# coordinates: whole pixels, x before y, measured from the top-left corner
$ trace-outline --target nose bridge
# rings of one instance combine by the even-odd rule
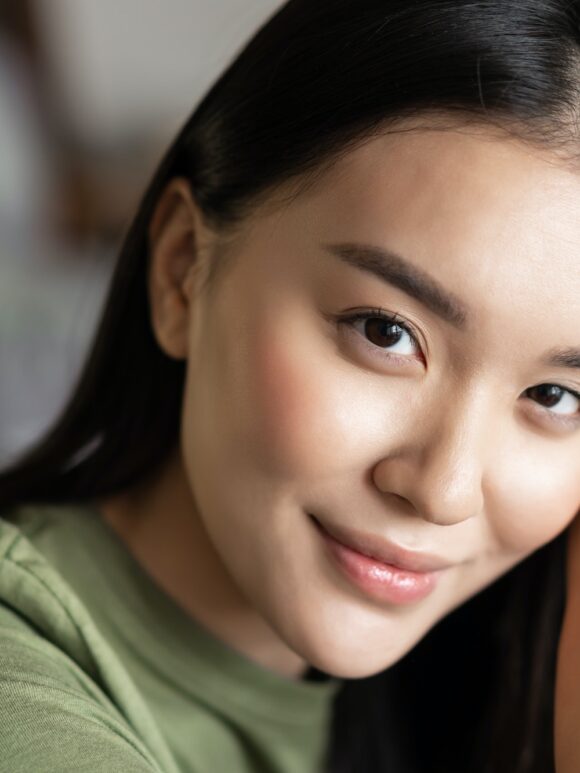
[[[396,460],[392,460],[394,465],[390,491],[409,501],[417,513],[427,520],[444,525],[461,522],[477,515],[483,507],[483,481],[487,443],[489,438],[489,417],[480,396],[473,391],[460,397],[456,394],[442,401],[429,416],[425,416],[417,435]]]

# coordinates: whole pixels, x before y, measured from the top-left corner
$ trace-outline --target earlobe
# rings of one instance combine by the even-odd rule
[[[186,359],[188,334],[191,309],[195,294],[192,280],[199,272],[201,256],[200,246],[203,242],[202,221],[197,205],[194,201],[189,183],[184,178],[174,178],[160,196],[149,225],[149,264],[148,287],[152,325],[157,342],[166,354],[175,359]]]

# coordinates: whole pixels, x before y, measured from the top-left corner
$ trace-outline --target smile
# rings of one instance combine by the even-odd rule
[[[354,538],[342,531],[338,534],[336,528],[332,528],[332,532],[314,516],[310,515],[332,562],[348,580],[368,596],[391,604],[404,605],[424,599],[434,591],[441,574],[452,565],[440,559],[426,554],[418,554],[403,550],[377,538],[373,550],[370,544],[360,545],[364,540]]]

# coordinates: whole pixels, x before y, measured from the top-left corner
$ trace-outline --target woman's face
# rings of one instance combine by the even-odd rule
[[[572,521],[580,506],[580,179],[551,155],[475,128],[450,130],[419,130],[376,138],[339,161],[309,189],[282,207],[262,206],[229,244],[228,263],[213,291],[191,299],[187,344],[188,366],[182,425],[182,448],[188,479],[202,520],[221,560],[247,599],[291,648],[322,671],[352,679],[379,672],[403,656],[438,620],[559,533]],[[343,541],[387,559],[386,565],[341,547],[324,535],[317,523]]]

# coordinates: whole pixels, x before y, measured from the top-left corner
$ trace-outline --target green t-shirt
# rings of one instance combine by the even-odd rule
[[[224,644],[191,618],[151,578],[92,506],[23,506],[0,521],[0,773],[300,773],[319,773],[328,738],[333,699],[342,682],[333,678],[326,681],[293,681],[266,669]]]

